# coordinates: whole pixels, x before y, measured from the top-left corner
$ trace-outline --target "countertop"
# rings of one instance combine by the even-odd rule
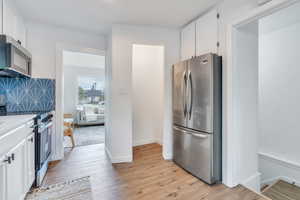
[[[37,116],[33,114],[29,115],[14,115],[4,116],[0,116],[0,137],[10,131],[28,122],[33,119],[33,118]]]

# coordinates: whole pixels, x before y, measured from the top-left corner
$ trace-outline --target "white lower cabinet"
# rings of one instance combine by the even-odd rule
[[[30,189],[35,179],[35,139],[34,134],[32,128],[27,127],[27,128],[16,129],[17,133],[16,134],[21,134],[25,137],[15,145],[6,153],[0,159],[0,200],[24,200],[25,196]],[[11,135],[15,134],[12,130]]]
[[[0,159],[0,199],[3,200],[7,199],[6,196],[7,196],[6,193],[7,178],[6,175],[7,175],[6,171],[7,165],[6,166],[7,159],[4,157]]]
[[[27,156],[26,163],[26,168],[25,176],[26,174],[25,185],[25,191],[28,191],[32,185],[35,179],[35,139],[34,134],[31,134],[31,135],[27,137],[26,144],[26,158]]]
[[[26,154],[25,149],[25,140],[24,140],[20,143],[8,153],[7,157],[10,158],[11,162],[7,164],[7,200],[19,200],[24,199],[24,188],[25,180],[24,182],[25,176],[24,177],[25,158]]]

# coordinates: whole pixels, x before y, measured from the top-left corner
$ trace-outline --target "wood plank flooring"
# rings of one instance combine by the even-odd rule
[[[278,180],[274,185],[270,185],[272,186],[266,188],[263,192],[264,195],[272,199],[273,200],[300,200],[300,187],[293,185],[282,180]]]
[[[221,184],[212,186],[206,184],[191,175],[176,165],[171,161],[164,161],[161,155],[162,149],[160,145],[156,144],[152,144],[136,147],[134,149],[134,163],[115,164],[111,165],[105,153],[103,144],[86,146],[77,147],[72,150],[66,148],[65,155],[65,159],[59,162],[55,162],[51,164],[44,182],[45,185],[57,183],[76,178],[87,176],[91,176],[91,181],[94,200],[175,200],[261,200],[267,199],[241,186],[230,189]]]

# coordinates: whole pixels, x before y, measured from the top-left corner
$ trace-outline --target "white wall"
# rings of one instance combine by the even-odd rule
[[[223,121],[222,119],[223,128],[222,132],[223,136],[222,148],[223,156],[223,167],[222,171],[223,177],[223,183],[232,187],[242,182],[247,181],[250,177],[246,177],[246,180],[239,180],[245,178],[246,175],[239,177],[231,171],[238,171],[235,161],[237,160],[237,155],[231,152],[237,152],[237,149],[231,150],[240,142],[230,138],[237,127],[232,122],[234,108],[231,103],[234,97],[231,93],[233,90],[233,86],[231,80],[233,72],[230,66],[227,65],[230,60],[227,56],[230,56],[230,52],[227,53],[229,40],[228,34],[230,30],[228,29],[232,23],[258,6],[258,2],[253,0],[223,0],[213,8],[210,8],[203,16],[203,14],[196,20],[197,24],[197,36],[201,37],[204,35],[205,44],[204,51],[218,52],[218,54],[222,56],[223,66]],[[201,45],[201,41],[196,39],[197,47],[199,49],[204,49]],[[181,46],[181,51],[186,51],[188,52],[182,52],[182,55],[189,53],[185,46]],[[192,43],[194,38],[190,37],[184,38],[184,33],[182,42],[186,42],[187,38]],[[254,171],[251,168],[250,172],[238,172],[239,174],[248,174]],[[220,18],[217,20],[215,11],[218,11]],[[252,160],[253,165],[252,167],[255,168],[255,160]],[[208,26],[211,33],[207,32],[206,27]],[[220,45],[219,48],[216,48],[218,41]],[[252,158],[257,155],[253,153]],[[252,137],[250,136],[251,140],[254,141]],[[245,168],[250,169],[251,167],[247,167]],[[253,173],[251,177],[254,177]]]
[[[232,108],[230,103],[232,100],[233,96],[230,95],[230,91],[232,91],[232,84],[231,80],[232,72],[231,66],[228,66],[229,61],[228,56],[230,56],[230,52],[228,52],[229,40],[228,34],[230,25],[236,20],[251,11],[258,7],[257,1],[251,0],[223,0],[218,6],[218,8],[220,15],[218,31],[218,39],[220,43],[219,53],[222,57],[223,65],[223,118],[222,122],[223,126],[222,147],[223,158],[222,163],[223,167],[222,171],[223,177],[223,181],[226,185],[231,187],[235,186],[240,183],[246,181],[253,176],[256,176],[254,174],[242,181],[238,177],[232,176],[234,171],[238,170],[235,165],[236,158],[234,153],[233,155],[231,149],[236,144],[240,142],[229,138],[233,133],[234,127],[231,123],[230,119],[232,119]],[[239,172],[240,174],[243,172]]]
[[[112,118],[111,114],[112,110],[112,34],[110,33],[107,38],[107,47],[106,54],[105,81],[105,133],[106,131],[105,140],[105,150],[112,161],[113,159],[111,153],[113,151],[112,146],[112,137],[113,137],[111,129],[112,122]]]
[[[96,50],[105,50],[106,46],[106,39],[104,36],[87,33],[79,32],[75,30],[66,29],[54,26],[32,22],[27,22],[26,26],[28,30],[27,35],[27,48],[32,54],[32,76],[35,78],[41,78],[56,79],[56,104],[55,127],[55,132],[53,135],[53,143],[52,147],[53,149],[52,159],[57,160],[62,159],[64,154],[62,145],[63,137],[63,98],[63,59],[62,55],[64,50],[76,49],[78,51],[83,51],[87,52]]]
[[[260,88],[260,139],[259,152],[261,153],[260,160],[260,168],[262,175],[262,179],[263,183],[270,181],[279,177],[285,177],[300,183],[300,150],[299,146],[300,136],[299,132],[300,126],[300,92],[300,81],[299,77],[300,71],[299,65],[300,25],[300,3],[284,10],[276,14],[265,18],[260,21],[260,44],[259,42],[260,70],[259,84]]]
[[[162,143],[163,127],[163,122],[164,114],[163,110],[164,102],[164,46],[134,45],[133,45],[132,75],[132,91],[133,113],[133,145],[135,146],[153,143]]]
[[[222,178],[226,184],[230,186],[234,186],[240,183],[259,191],[259,172],[254,170],[257,166],[257,157],[255,149],[246,143],[248,140],[251,145],[258,135],[256,130],[253,134],[246,137],[240,137],[243,133],[244,129],[240,129],[240,125],[248,122],[242,121],[237,121],[240,119],[236,115],[239,110],[237,110],[239,105],[239,96],[241,91],[236,88],[243,85],[244,79],[241,82],[236,79],[238,75],[237,68],[248,63],[248,61],[236,63],[237,57],[239,53],[252,46],[251,44],[249,45],[240,46],[236,44],[239,36],[236,35],[238,27],[261,17],[276,11],[280,8],[282,8],[296,1],[284,0],[279,1],[274,1],[259,8],[246,13],[240,18],[235,19],[228,28],[232,29],[232,32],[228,32],[229,51],[225,54],[225,59],[229,59],[225,66],[225,88],[224,93],[226,99],[224,103],[225,107],[224,128],[225,141],[224,142],[226,156],[222,157],[225,162],[226,166],[223,171],[226,176]],[[250,158],[245,162],[241,157]],[[252,57],[249,53],[248,59]],[[245,179],[246,175],[247,173],[249,177]],[[254,114],[251,110],[250,115]],[[252,171],[253,175],[249,176]],[[241,156],[240,152],[244,152]],[[245,40],[240,42],[245,43]],[[253,149],[253,152],[248,150]],[[249,125],[252,123],[250,120]],[[253,121],[255,118],[251,118]]]
[[[78,102],[78,78],[81,77],[87,77],[96,78],[104,81],[105,77],[105,70],[101,69],[86,67],[68,66],[64,66],[64,113],[76,114],[76,106]]]
[[[258,172],[258,128],[258,22],[254,22],[236,30],[235,34],[236,36],[236,42],[235,47],[237,50],[235,53],[235,62],[237,67],[233,69],[235,71],[234,82],[239,84],[234,84],[234,96],[235,106],[233,110],[234,114],[234,125],[237,131],[238,137],[238,169],[237,173],[241,184],[258,192],[260,191],[260,175]]]
[[[36,78],[46,78],[55,79],[55,73],[56,59],[55,61],[56,53],[56,46],[59,44],[63,44],[77,46],[83,46],[87,48],[92,48],[101,50],[105,50],[106,46],[106,40],[104,36],[94,34],[79,32],[75,30],[71,30],[58,27],[29,22],[27,25],[28,32],[27,33],[27,46],[28,50],[32,53],[33,57],[33,61],[32,66],[33,70],[32,75]]]
[[[132,161],[132,90],[132,44],[161,45],[165,47],[165,60],[164,73],[165,85],[164,122],[163,153],[165,158],[172,158],[172,117],[171,94],[171,65],[179,61],[180,55],[179,44],[180,46],[180,37],[179,30],[146,26],[122,25],[114,25],[112,29],[112,51],[111,92],[111,98],[109,104],[111,104],[111,129],[109,133],[112,147],[110,152],[113,162],[125,162]]]

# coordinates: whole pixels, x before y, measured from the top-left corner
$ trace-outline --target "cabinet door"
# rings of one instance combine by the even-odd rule
[[[7,164],[5,160],[7,159],[3,158],[1,159],[0,160],[0,199],[2,200],[7,199],[6,195],[6,191],[7,187],[6,186],[7,184],[6,179],[7,181],[6,172],[6,168]]]
[[[3,27],[3,33],[12,37],[16,40],[21,42],[22,46],[26,47],[26,28],[24,20],[22,16],[20,15],[18,10],[14,2],[10,0],[3,0],[3,21],[2,19]]]
[[[12,37],[15,38],[16,34],[16,25],[17,17],[13,8],[13,4],[12,1],[8,0],[3,0],[3,33]]]
[[[11,164],[7,164],[7,199],[12,200],[20,200],[24,198],[25,191],[24,190],[24,177],[25,179],[24,172],[25,172],[24,159],[26,155],[25,152],[25,140],[24,140],[19,144],[6,155],[11,157]]]
[[[26,28],[24,20],[19,14],[16,18],[16,25],[15,30],[16,28],[15,32],[16,32],[15,38],[16,37],[15,39],[20,41],[22,46],[25,47],[26,47]]]
[[[31,135],[27,137],[26,144],[26,174],[26,178],[25,183],[26,181],[25,191],[28,191],[32,185],[34,181],[35,177],[35,139],[34,134],[31,134]]]
[[[218,16],[217,18],[218,13],[217,9],[212,10],[201,17],[196,21],[196,55],[198,56],[209,53],[218,53]]]
[[[193,22],[185,27],[181,32],[181,60],[185,60],[189,59],[193,56],[195,56],[196,51],[195,47],[196,43],[196,26],[195,22]]]

